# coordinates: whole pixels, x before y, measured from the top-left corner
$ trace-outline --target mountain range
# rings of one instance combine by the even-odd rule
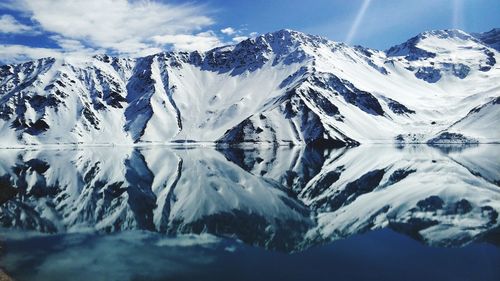
[[[115,144],[130,144],[207,143],[225,145],[252,143],[288,145],[351,146],[367,143],[492,143],[500,142],[500,132],[497,125],[500,115],[500,83],[499,48],[500,28],[485,33],[469,34],[459,30],[438,30],[421,33],[401,44],[382,51],[337,42],[291,30],[282,30],[248,39],[234,45],[221,47],[205,52],[166,52],[139,58],[128,58],[99,55],[89,58],[66,57],[62,59],[48,58],[0,67],[0,147],[70,144],[76,145]]]

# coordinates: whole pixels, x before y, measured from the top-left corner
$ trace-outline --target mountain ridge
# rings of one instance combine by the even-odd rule
[[[471,35],[459,30],[445,30],[424,32],[384,52],[358,46],[353,47],[321,37],[285,29],[245,40],[238,44],[220,47],[204,52],[166,52],[139,58],[121,58],[98,54],[90,59],[61,59],[47,58],[20,64],[0,66],[0,131],[3,137],[0,146],[7,147],[47,144],[123,144],[193,142],[204,142],[232,145],[244,143],[265,143],[295,145],[314,144],[330,146],[347,146],[377,142],[432,142],[455,123],[469,114],[473,109],[487,104],[500,95],[496,81],[500,81],[500,70],[497,64],[498,52],[492,46],[491,33],[487,44],[477,35]],[[499,142],[500,134],[489,123],[481,130],[462,126],[456,133],[468,142]],[[493,120],[499,116],[499,107],[494,104],[485,108]],[[455,142],[456,138],[451,140],[441,137],[438,142]]]

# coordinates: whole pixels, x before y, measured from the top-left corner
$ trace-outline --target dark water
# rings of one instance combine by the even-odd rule
[[[0,150],[0,267],[16,280],[500,280],[500,145],[483,145],[470,147],[437,147],[419,146],[403,147],[373,146],[334,150],[317,150],[309,148],[252,148],[238,149],[139,147],[26,150]]]

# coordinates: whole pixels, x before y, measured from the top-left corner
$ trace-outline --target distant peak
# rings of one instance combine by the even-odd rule
[[[469,40],[474,38],[469,34],[459,29],[445,29],[443,30],[433,30],[420,33],[420,34],[416,36],[422,39],[423,39],[431,37],[436,37],[440,39],[456,38],[464,40]]]
[[[404,44],[406,43],[415,44],[419,42],[430,38],[447,39],[452,39],[471,40],[475,40],[475,38],[471,35],[461,30],[457,29],[445,29],[441,30],[435,30],[427,31],[420,33],[406,41]]]
[[[305,33],[298,31],[290,29],[285,28],[274,32],[270,32],[268,33],[281,34],[305,34]]]
[[[278,46],[283,47],[287,46],[287,47],[303,45],[312,45],[316,46],[320,44],[326,44],[331,41],[323,37],[314,35],[307,34],[299,31],[288,29],[282,29],[277,31],[263,34],[255,38],[249,40],[255,40],[255,42],[265,42],[270,45],[274,47]]]
[[[307,34],[302,32],[290,29],[288,29],[284,28],[286,29],[282,29],[272,32],[270,32],[263,34],[264,36],[268,35],[281,36],[311,36]]]
[[[315,38],[326,39],[326,38],[316,35],[310,34],[303,32],[295,30],[289,29],[282,29],[277,31],[266,33],[268,34],[281,35],[299,37],[310,37]]]
[[[488,31],[479,33],[474,33],[477,34],[484,34],[482,35],[489,34],[491,35],[496,34],[500,34],[500,28],[494,28]]]
[[[434,30],[422,32],[403,43],[392,47],[385,52],[390,56],[411,55],[411,57],[417,58],[419,56],[432,56],[432,54],[416,46],[420,45],[420,43],[425,42],[431,39],[449,40],[464,41],[472,41],[477,43],[481,43],[478,39],[471,35],[461,30],[457,29],[446,29],[442,30]],[[430,45],[441,44],[439,43],[431,43]]]
[[[481,33],[474,33],[473,36],[480,40],[485,44],[492,48],[497,49],[495,50],[500,51],[500,28],[494,28],[489,31]]]

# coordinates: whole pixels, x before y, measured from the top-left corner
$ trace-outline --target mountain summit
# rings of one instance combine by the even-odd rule
[[[495,28],[487,32],[474,34],[473,35],[480,40],[488,45],[492,48],[497,49],[495,50],[500,51],[500,28]]]
[[[357,46],[353,47],[296,31],[282,30],[245,40],[236,45],[220,47],[206,52],[167,52],[140,58],[121,58],[101,55],[85,60],[71,58],[59,59],[50,58],[0,67],[0,146],[7,147],[43,144],[122,144],[188,142],[206,142],[222,144],[261,143],[302,145],[340,146],[379,142],[429,142],[433,143],[450,142],[471,143],[500,141],[500,133],[495,126],[500,117],[499,96],[500,68],[498,64],[498,28],[489,32],[471,35],[459,30],[442,30],[425,32],[384,52]]]

